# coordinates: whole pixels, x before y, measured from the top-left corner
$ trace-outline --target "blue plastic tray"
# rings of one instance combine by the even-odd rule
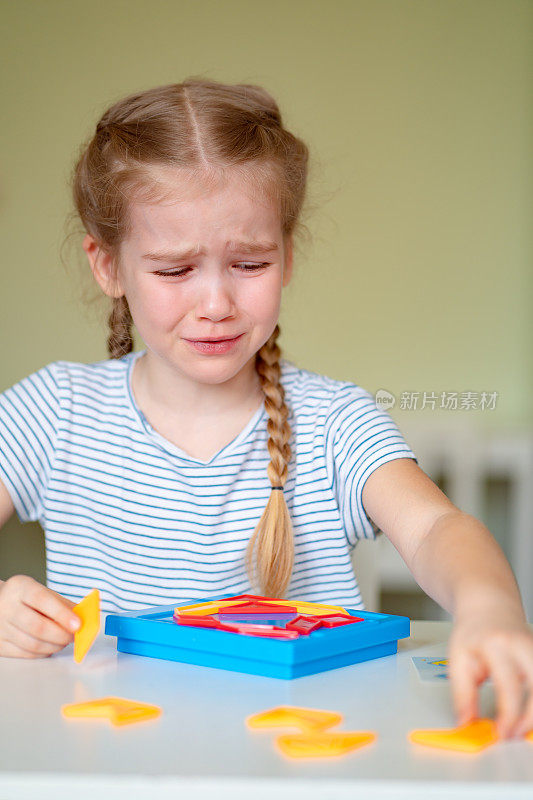
[[[105,634],[117,637],[117,650],[121,652],[277,678],[292,679],[397,653],[397,640],[410,636],[410,620],[406,617],[349,609],[345,609],[353,616],[360,617],[363,621],[330,629],[321,628],[308,635],[289,640],[279,640],[247,635],[220,630],[178,625],[172,618],[175,607],[203,600],[178,601],[174,605],[108,615],[105,624]],[[226,595],[208,600],[221,600],[232,595]]]

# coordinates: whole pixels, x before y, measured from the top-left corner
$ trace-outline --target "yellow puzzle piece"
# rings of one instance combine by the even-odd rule
[[[343,608],[339,606],[313,603],[295,600],[296,601],[277,599],[268,599],[269,604],[278,605],[286,605],[295,607],[298,614],[318,616],[322,616],[336,613],[348,616],[350,616],[348,612]]]
[[[157,706],[116,697],[106,697],[78,704],[68,704],[61,707],[62,715],[68,718],[108,718],[113,725],[119,726],[137,722],[160,716],[161,708]]]
[[[372,732],[317,732],[305,734],[279,736],[276,741],[277,747],[286,755],[293,757],[324,757],[341,755],[371,743],[376,740],[376,734]]]
[[[533,730],[531,730],[525,735],[525,739],[533,743]]]
[[[199,616],[212,615],[218,613],[219,610],[242,604],[247,602],[241,598],[233,599],[213,601],[206,601],[196,604],[182,606],[175,608],[174,613],[180,616]]]
[[[297,727],[304,731],[314,731],[323,730],[337,724],[342,721],[342,715],[336,712],[332,712],[307,708],[285,706],[281,706],[249,716],[246,720],[248,727],[254,729],[285,726],[286,727]]]
[[[94,589],[72,609],[80,618],[82,623],[79,629],[75,632],[74,639],[74,659],[77,663],[81,662],[92,645],[100,629],[100,612],[99,593],[97,589]]]
[[[270,605],[290,606],[296,609],[296,613],[305,615],[322,616],[335,613],[350,616],[348,612],[343,608],[339,606],[312,603],[304,601],[295,601],[279,599],[271,599],[269,598],[264,600]],[[207,601],[195,604],[177,607],[174,609],[174,613],[179,616],[204,616],[218,613],[219,610],[233,606],[242,604],[247,601],[241,598],[215,601]]]
[[[487,719],[478,719],[456,728],[446,729],[414,730],[408,736],[409,740],[415,743],[440,748],[468,752],[477,752],[495,743],[498,739],[496,726],[493,720]]]

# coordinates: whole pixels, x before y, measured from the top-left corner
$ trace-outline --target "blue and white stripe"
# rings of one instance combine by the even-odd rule
[[[206,462],[192,457],[156,433],[139,409],[131,391],[131,371],[142,351],[118,359],[86,364],[61,361],[51,363],[0,394],[0,479],[9,491],[21,521],[38,520],[45,531],[48,586],[77,602],[93,588],[100,589],[103,610],[134,609],[251,590],[244,565],[245,548],[269,497],[266,413],[262,406],[237,437]],[[374,538],[374,529],[362,506],[362,490],[367,477],[380,465],[398,457],[415,457],[388,414],[377,408],[372,395],[354,384],[322,376],[281,360],[282,380],[290,415],[292,457],[284,490],[294,528],[295,564],[287,597],[364,608],[349,556],[360,538]]]

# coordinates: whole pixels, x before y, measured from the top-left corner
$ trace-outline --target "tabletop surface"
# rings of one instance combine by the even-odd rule
[[[297,798],[328,797],[354,797],[354,790],[364,790],[365,798],[423,797],[431,790],[433,797],[452,796],[475,798],[533,797],[533,744],[523,740],[506,740],[476,755],[434,750],[410,743],[406,733],[415,728],[452,727],[455,723],[448,681],[422,683],[412,662],[412,656],[445,657],[450,622],[412,622],[410,639],[401,640],[398,654],[293,680],[276,679],[117,653],[115,638],[101,634],[81,665],[73,662],[72,645],[51,658],[34,660],[0,658],[0,798],[37,797],[49,797],[81,800],[98,790],[113,787],[113,797],[171,797],[180,787],[188,797],[219,797],[272,798],[272,792]],[[375,730],[378,739],[371,745],[343,756],[326,759],[289,759],[274,748],[274,737],[283,731],[250,731],[245,724],[246,716],[280,705],[295,705],[342,712],[341,730]],[[117,728],[105,720],[64,719],[60,712],[61,705],[113,695],[160,705],[164,713],[157,719]],[[494,716],[493,686],[486,684],[480,691],[481,716]]]

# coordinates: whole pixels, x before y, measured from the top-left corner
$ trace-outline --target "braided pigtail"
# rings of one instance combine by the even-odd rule
[[[113,298],[113,304],[111,312],[108,318],[108,322],[110,334],[107,340],[108,351],[111,358],[117,359],[133,350],[134,343],[132,332],[132,326],[133,322],[126,297],[122,296],[123,297]]]
[[[280,349],[276,342],[280,330],[277,324],[274,332],[256,355],[256,368],[265,397],[265,406],[268,416],[267,430],[269,435],[267,444],[271,460],[267,468],[267,472],[272,488],[267,504],[248,545],[246,556],[247,569],[252,584],[257,583],[263,595],[269,597],[283,597],[290,580],[294,559],[293,528],[283,490],[287,477],[291,453],[289,442],[291,430],[287,420],[289,411],[284,401],[284,390],[280,380]],[[255,554],[255,570],[252,562]]]

